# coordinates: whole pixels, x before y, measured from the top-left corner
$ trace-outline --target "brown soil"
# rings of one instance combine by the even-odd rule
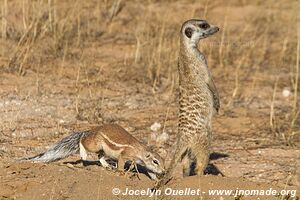
[[[24,41],[17,46],[24,33],[22,19],[22,5],[17,1],[9,1],[7,19],[8,24],[7,38],[1,38],[0,77],[0,199],[148,199],[148,196],[112,196],[112,188],[148,189],[155,184],[144,175],[140,175],[140,180],[131,173],[125,175],[104,169],[97,165],[84,166],[64,162],[79,160],[77,155],[58,162],[46,164],[16,161],[19,158],[34,155],[44,150],[54,142],[67,135],[74,130],[85,130],[99,124],[108,123],[117,123],[123,126],[141,141],[147,144],[160,145],[167,153],[171,152],[175,139],[177,116],[177,75],[178,31],[182,22],[192,17],[201,19],[206,11],[207,20],[221,27],[221,32],[203,42],[202,48],[206,55],[221,97],[221,112],[214,117],[211,164],[219,169],[225,176],[213,175],[213,170],[208,170],[208,174],[200,177],[176,178],[166,186],[175,189],[198,188],[205,192],[198,196],[157,196],[163,199],[222,199],[218,196],[208,196],[207,191],[214,189],[288,189],[300,191],[300,121],[299,116],[291,117],[295,94],[300,92],[294,89],[297,38],[295,28],[297,3],[293,1],[268,1],[262,2],[231,1],[227,3],[222,1],[148,1],[142,3],[138,1],[121,1],[120,7],[114,5],[117,1],[97,3],[97,1],[90,0],[85,3],[66,1],[62,2],[56,1],[55,7],[58,17],[53,23],[66,24],[64,28],[57,30],[57,37],[52,37],[52,32],[39,33],[33,44],[28,38],[34,37],[34,31],[28,31]],[[161,145],[150,139],[153,132],[150,128],[156,121],[163,126],[157,133],[166,132],[170,138]],[[41,9],[31,6],[25,6],[29,11],[28,16],[33,15],[35,10],[47,9],[48,3],[42,3]],[[273,127],[269,124],[272,101],[274,105]],[[259,196],[260,199],[284,199],[280,196]],[[242,196],[237,199],[258,199],[258,196]],[[290,90],[291,95],[287,97],[281,95],[284,89]],[[46,29],[49,16],[43,18]],[[224,199],[235,199],[232,195],[222,197]],[[33,18],[27,17],[27,27]],[[111,15],[114,6],[118,12]],[[297,101],[295,109],[299,110]]]

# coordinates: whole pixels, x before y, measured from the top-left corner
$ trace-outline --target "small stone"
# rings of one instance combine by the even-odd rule
[[[282,92],[283,97],[289,97],[291,94],[291,90],[290,92],[289,88],[284,88]]]
[[[169,138],[169,137],[168,133],[164,132],[162,134],[158,135],[157,140],[158,142],[162,143],[166,142]]]
[[[157,131],[161,128],[161,124],[157,122],[156,122],[152,124],[150,128],[151,130],[156,132]]]

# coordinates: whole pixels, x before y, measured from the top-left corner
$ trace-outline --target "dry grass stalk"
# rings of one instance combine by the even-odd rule
[[[121,11],[122,7],[121,4],[122,0],[114,0],[112,7],[110,8],[109,19],[108,17],[108,22],[111,22],[116,15],[117,17],[117,14]]]
[[[79,81],[80,79],[81,65],[78,65],[78,68],[77,73],[75,87],[76,85],[76,94],[77,94],[75,102],[75,108],[77,116],[81,115],[80,114],[79,104],[80,92],[80,88]]]
[[[275,101],[277,89],[278,83],[279,78],[277,76],[275,82],[273,89],[273,92],[271,104],[270,109],[270,126],[273,133],[276,133],[276,122],[274,109],[275,107]]]
[[[140,53],[141,43],[139,37],[137,36],[137,32],[135,35],[136,41],[136,49],[135,54],[134,63],[137,64],[140,58]]]
[[[1,11],[2,15],[2,38],[5,39],[7,38],[7,22],[8,6],[8,1],[6,0],[2,0],[4,1],[3,4],[5,4],[1,7],[2,13]]]
[[[162,64],[161,58],[162,54],[163,42],[164,40],[166,20],[164,20],[162,26],[159,37],[158,49],[158,53],[156,57],[156,59],[158,59],[157,67],[156,69],[155,76],[152,88],[152,91],[155,93],[157,85],[158,80],[159,82],[160,75]],[[165,19],[167,18],[166,16]]]
[[[81,19],[80,10],[77,15],[77,46],[79,46],[81,41]]]
[[[29,4],[28,0],[23,0],[22,3],[22,19],[24,30],[27,30],[27,26],[28,10],[28,4]]]
[[[219,48],[219,62],[222,68],[223,66],[224,68],[224,61],[223,52],[224,44],[225,36],[227,29],[227,25],[228,13],[227,15],[228,9],[228,5],[226,8],[225,18],[224,19],[224,23],[222,29],[222,33],[221,40]]]
[[[295,69],[295,79],[293,87],[294,87],[294,94],[293,109],[293,113],[297,113],[298,107],[298,95],[299,79],[299,75],[300,71],[299,66],[299,62],[300,46],[300,29],[298,25],[297,32],[298,39],[297,42],[297,55]]]
[[[206,18],[208,12],[209,0],[206,0],[205,6],[203,14],[203,19],[207,19]]]
[[[294,96],[293,97],[292,110],[290,114],[291,118],[291,123],[290,121],[289,129],[287,133],[286,139],[288,144],[292,145],[292,139],[295,135],[300,134],[300,131],[296,131],[294,130],[295,128],[296,122],[298,119],[300,111],[299,106],[298,96],[299,84],[299,75],[300,71],[299,66],[300,59],[299,61],[300,47],[300,29],[298,25],[297,32],[297,47],[296,58],[295,73],[295,77],[293,83]]]
[[[52,0],[48,0],[48,12],[49,14],[48,15],[50,27],[51,32],[53,29],[53,14],[52,16],[53,10],[52,12],[53,8],[53,4]]]

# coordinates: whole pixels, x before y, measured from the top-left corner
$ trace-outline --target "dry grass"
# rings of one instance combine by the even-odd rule
[[[294,31],[296,20],[295,15],[296,11],[292,10],[290,15],[288,10],[293,8],[293,4],[282,7],[282,3],[278,1],[267,1],[263,3],[259,1],[246,2],[234,1],[225,4],[218,1],[203,1],[199,4],[191,1],[192,12],[184,13],[182,17],[176,16],[177,10],[169,10],[165,11],[156,6],[156,1],[149,1],[139,5],[137,1],[105,0],[101,1],[91,0],[83,2],[79,0],[74,1],[40,0],[36,1],[24,0],[20,3],[16,1],[1,0],[1,66],[7,72],[25,76],[28,71],[36,73],[36,85],[38,93],[41,93],[40,75],[56,72],[58,77],[65,77],[65,68],[72,63],[76,72],[72,78],[76,80],[75,89],[77,96],[75,103],[76,114],[90,121],[91,117],[83,117],[82,110],[86,109],[80,101],[80,92],[86,89],[89,93],[89,97],[93,105],[88,115],[93,115],[101,109],[99,97],[93,95],[92,87],[98,82],[101,76],[90,76],[89,71],[95,66],[87,67],[93,63],[93,57],[89,56],[89,48],[94,45],[103,45],[109,43],[122,43],[133,47],[125,54],[122,64],[116,63],[119,68],[127,67],[129,76],[135,77],[145,85],[155,96],[162,93],[167,93],[168,101],[172,101],[177,82],[178,30],[183,20],[192,17],[199,17],[198,13],[221,27],[222,33],[202,43],[200,47],[206,54],[221,93],[223,110],[229,110],[243,103],[250,108],[254,105],[268,103],[272,109],[269,114],[271,130],[288,144],[292,144],[294,139],[299,141],[299,94],[299,40]],[[230,15],[232,6],[244,6],[249,12],[243,19],[243,23],[233,22],[234,16]],[[293,98],[289,97],[287,103],[281,105],[281,101],[287,102],[279,95],[284,87],[290,88]],[[261,87],[270,88],[258,98],[256,95]],[[216,15],[218,6],[225,10],[222,17]],[[274,83],[277,76],[276,89],[272,90]],[[277,27],[286,27],[279,31]],[[186,2],[178,1],[178,5]],[[253,11],[254,6],[259,9]]]

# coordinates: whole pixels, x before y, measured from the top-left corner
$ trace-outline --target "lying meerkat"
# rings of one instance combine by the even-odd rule
[[[164,174],[164,160],[157,154],[150,150],[133,136],[120,126],[115,124],[109,124],[107,125],[99,126],[89,131],[77,132],[70,135],[64,138],[55,144],[46,151],[36,156],[23,159],[25,160],[29,160],[37,162],[51,162],[62,159],[74,154],[80,153],[81,158],[84,162],[87,157],[87,152],[97,153],[99,156],[101,165],[105,167],[110,167],[106,160],[111,159],[117,160],[117,166],[118,170],[124,171],[125,162],[128,161],[144,166],[147,170],[148,175],[153,179],[156,179],[156,174],[158,177]]]

